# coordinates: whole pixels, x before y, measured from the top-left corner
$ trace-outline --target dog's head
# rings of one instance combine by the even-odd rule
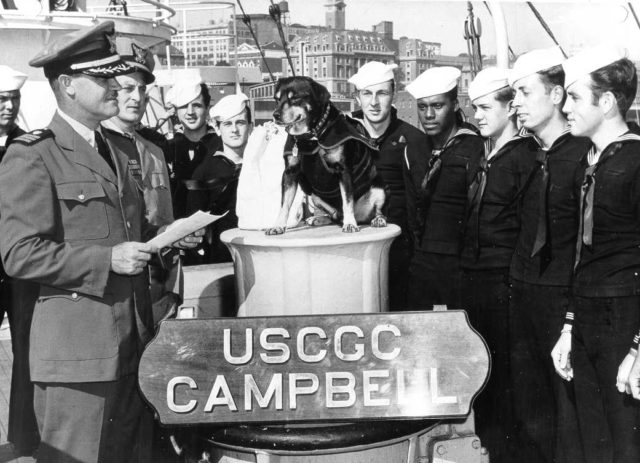
[[[297,76],[295,77],[281,78],[276,85],[274,97],[276,101],[276,106],[273,116],[276,123],[284,126],[290,135],[302,135],[310,132],[321,118],[331,95],[325,87],[308,77]]]

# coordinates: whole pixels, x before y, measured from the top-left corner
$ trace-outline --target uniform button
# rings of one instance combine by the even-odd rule
[[[83,201],[85,199],[85,195],[83,194],[81,194],[78,196],[79,200]]]
[[[129,229],[130,227],[131,229],[131,225],[129,221],[128,222],[127,220],[126,225]]]
[[[72,299],[76,299],[78,298],[78,294],[75,292],[71,294]]]

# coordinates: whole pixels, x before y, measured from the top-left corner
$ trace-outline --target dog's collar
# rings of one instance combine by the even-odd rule
[[[331,103],[330,102],[326,104],[323,114],[318,122],[309,132],[312,137],[318,138],[324,130],[328,119],[331,107]]]

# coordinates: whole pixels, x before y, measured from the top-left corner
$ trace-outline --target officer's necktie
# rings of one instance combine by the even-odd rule
[[[116,173],[115,165],[112,158],[110,150],[107,144],[99,131],[94,131],[95,136],[96,148],[98,152],[111,168]]]
[[[470,208],[469,214],[467,217],[475,213],[475,222],[473,225],[475,228],[475,239],[473,245],[474,256],[478,259],[480,248],[479,233],[480,235],[480,210],[483,197],[487,182],[487,176],[489,164],[485,155],[481,159],[473,180],[469,188],[467,197]]]
[[[426,190],[431,182],[436,178],[441,169],[442,163],[441,155],[443,150],[432,150],[432,155],[428,163],[428,171],[422,182],[421,186],[423,190]]]
[[[597,163],[587,168],[584,175],[581,189],[580,204],[580,220],[578,238],[576,244],[576,253],[574,267],[575,269],[580,261],[582,248],[585,245],[590,247],[592,243],[593,223],[593,206],[595,186],[595,172],[598,164]]]
[[[541,182],[539,194],[539,198],[537,224],[537,228],[533,248],[531,254],[532,258],[544,248],[548,240],[548,228],[547,205],[547,200],[549,181],[549,174],[547,162],[548,160],[548,151],[544,150],[539,150],[536,156],[536,160],[539,165],[539,169],[541,173]]]

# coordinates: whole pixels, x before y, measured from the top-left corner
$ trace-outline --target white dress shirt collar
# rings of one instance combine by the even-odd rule
[[[65,121],[69,123],[74,130],[84,139],[88,142],[90,146],[96,149],[95,135],[93,130],[84,125],[63,112],[58,108],[57,112]]]

